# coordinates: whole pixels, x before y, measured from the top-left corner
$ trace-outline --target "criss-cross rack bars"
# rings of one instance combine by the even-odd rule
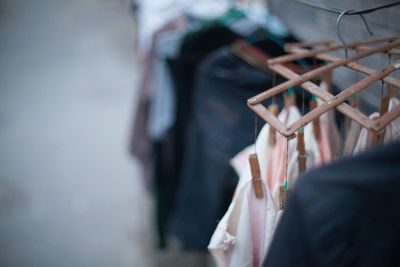
[[[298,130],[324,113],[333,108],[335,108],[340,112],[369,130],[376,136],[382,135],[386,126],[400,115],[400,105],[398,105],[375,120],[369,119],[366,115],[344,102],[349,98],[379,80],[396,88],[400,88],[400,80],[387,76],[391,73],[400,68],[400,61],[396,61],[385,68],[381,70],[375,70],[357,63],[355,61],[378,53],[395,54],[399,54],[399,50],[395,48],[400,46],[400,40],[396,37],[376,39],[353,43],[347,45],[349,49],[357,50],[358,53],[350,57],[342,59],[332,56],[326,53],[342,49],[344,45],[338,45],[328,41],[305,43],[293,43],[285,46],[285,50],[290,54],[267,60],[266,64],[263,67],[274,71],[288,80],[247,100],[248,106],[281,134],[289,139],[295,137]],[[261,102],[290,88],[297,85],[324,101],[321,105],[312,110],[290,125],[286,126],[272,113]],[[328,74],[331,74],[334,69],[343,66],[355,70],[368,76],[344,90],[337,95],[333,95],[329,92],[323,90],[317,85],[309,80]],[[300,75],[287,68],[285,65],[295,60],[312,57],[329,62],[328,64]],[[324,48],[311,50],[305,48],[316,46],[321,44]],[[381,44],[379,47],[371,47],[366,45]],[[241,54],[246,58],[246,50]],[[248,57],[250,62],[254,54]]]

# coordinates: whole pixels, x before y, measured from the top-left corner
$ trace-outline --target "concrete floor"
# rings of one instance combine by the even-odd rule
[[[150,197],[141,185],[139,165],[128,154],[129,130],[137,97],[135,87],[141,71],[133,56],[134,39],[133,22],[129,12],[128,1],[116,0],[38,0],[32,1],[14,0],[0,2],[0,225],[0,266],[148,266],[153,255],[152,244],[152,205]]]

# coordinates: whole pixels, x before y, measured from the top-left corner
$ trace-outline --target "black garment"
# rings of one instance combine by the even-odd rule
[[[273,74],[258,70],[233,54],[230,45],[219,49],[211,54],[202,62],[198,71],[192,102],[192,112],[186,115],[190,124],[186,127],[184,158],[176,198],[169,225],[170,232],[180,240],[187,249],[206,249],[215,227],[226,211],[232,198],[232,194],[238,181],[237,177],[229,164],[229,160],[244,148],[254,142],[254,112],[246,105],[247,99],[273,86]],[[270,40],[266,39],[253,44],[257,47],[273,56],[279,56],[284,54],[284,50],[278,44]],[[305,113],[309,110],[309,101],[312,95],[305,93]],[[275,102],[279,107],[283,106],[282,94],[275,96]],[[294,87],[298,97],[302,96],[302,88]],[[262,119],[258,118],[258,130],[265,123]],[[281,77],[276,75],[276,85],[284,81]],[[272,98],[263,102],[266,106],[271,104]]]
[[[234,55],[229,46],[217,50],[208,56],[202,63],[199,69],[192,101],[193,107],[186,133],[183,166],[175,204],[170,224],[170,230],[183,244],[187,249],[206,249],[212,234],[218,222],[226,211],[231,201],[233,192],[238,180],[228,161],[244,148],[254,142],[254,112],[246,105],[247,99],[271,87],[273,78],[271,73],[267,73],[256,69]],[[282,108],[282,96],[276,96],[276,103]],[[258,119],[258,130],[264,123],[263,119]],[[282,82],[277,76],[277,83]],[[271,99],[263,104],[270,104]]]
[[[257,70],[232,54],[230,47],[223,48],[211,54],[210,53],[223,44],[229,44],[240,37],[226,28],[217,26],[191,36],[183,45],[179,58],[169,62],[177,97],[177,113],[176,124],[156,150],[157,163],[156,170],[158,227],[161,245],[164,245],[165,224],[169,220],[171,233],[177,236],[188,249],[205,249],[219,219],[225,212],[231,200],[233,190],[237,183],[237,178],[229,164],[229,160],[242,149],[254,141],[254,114],[246,105],[247,99],[273,86],[272,81],[272,74]],[[276,42],[266,39],[253,44],[273,56],[280,56],[285,52]],[[305,112],[308,112],[308,104],[312,95],[305,93]],[[276,103],[282,108],[282,94],[275,98]],[[302,89],[296,87],[297,95],[300,100]],[[202,65],[195,81],[195,74],[204,58]],[[276,84],[285,81],[277,75]],[[259,130],[264,123],[262,119],[258,119]],[[298,41],[290,37],[283,41]],[[262,102],[267,106],[272,100]]]
[[[170,69],[176,96],[176,118],[175,125],[167,133],[164,139],[155,145],[155,164],[154,169],[155,177],[155,182],[157,225],[159,240],[159,247],[166,247],[165,237],[166,227],[171,211],[176,194],[176,190],[183,162],[184,136],[186,126],[191,110],[191,101],[194,84],[194,79],[197,68],[200,62],[211,52],[220,47],[231,43],[240,37],[228,29],[220,26],[215,26],[194,34],[186,39],[181,48],[179,57],[175,59],[168,59],[167,63]]]
[[[242,149],[254,141],[254,113],[246,106],[246,100],[271,85],[272,75],[256,70],[232,54],[229,47],[224,47],[211,54],[201,65],[198,74],[193,97],[193,112],[187,129],[182,173],[169,229],[183,244],[188,249],[206,249],[211,236],[217,224],[217,220],[221,218],[230,202],[237,180],[236,176],[229,164],[229,160]]]
[[[298,179],[276,231],[268,254],[264,266],[336,266],[400,266],[400,199],[398,195],[400,187],[400,141],[373,150],[361,155],[339,161],[306,174]]]

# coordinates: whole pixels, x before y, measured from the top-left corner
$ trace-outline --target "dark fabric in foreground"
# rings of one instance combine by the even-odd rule
[[[289,198],[288,203],[277,229],[264,265],[269,267],[278,266],[364,266],[400,266],[400,200],[399,196],[400,180],[400,141],[351,158],[345,159],[309,173],[299,178],[297,183]]]

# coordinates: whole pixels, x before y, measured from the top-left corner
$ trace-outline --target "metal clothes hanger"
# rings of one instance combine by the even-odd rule
[[[344,40],[340,31],[340,23],[343,16],[348,14],[352,12],[354,12],[354,10],[345,10],[339,15],[336,24],[336,33],[339,39],[343,45],[345,53],[345,56],[347,59],[348,55],[348,48],[346,43]],[[364,14],[359,14],[368,32],[372,37],[373,35],[373,33],[370,28],[367,22],[367,21],[363,15]]]

